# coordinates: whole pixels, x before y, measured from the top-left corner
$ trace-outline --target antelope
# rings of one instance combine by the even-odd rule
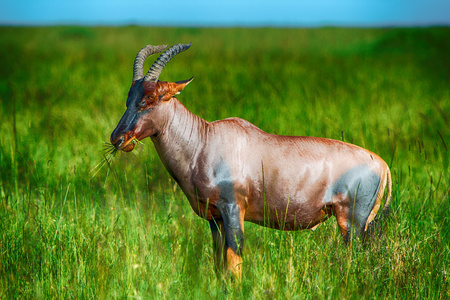
[[[109,138],[115,149],[129,152],[133,150],[137,141],[150,137],[164,166],[183,191],[195,213],[209,222],[212,235],[216,272],[230,273],[240,281],[242,274],[242,252],[244,240],[244,220],[268,227],[283,230],[315,229],[319,224],[331,216],[335,216],[340,231],[345,241],[366,231],[370,222],[374,220],[386,192],[384,210],[389,205],[392,191],[391,175],[388,165],[375,153],[352,144],[325,138],[298,136],[285,136],[266,133],[246,120],[233,118],[209,122],[191,113],[176,97],[193,79],[175,82],[158,81],[163,69],[172,58],[189,48],[191,44],[177,44],[167,49],[153,64],[144,77],[143,63],[150,55],[164,51],[168,45],[154,46],[148,45],[139,51],[134,61],[133,78],[126,103],[127,109]]]

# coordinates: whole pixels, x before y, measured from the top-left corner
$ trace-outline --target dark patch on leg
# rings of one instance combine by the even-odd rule
[[[237,255],[242,256],[243,240],[243,232],[240,223],[240,214],[239,207],[236,202],[234,185],[229,167],[225,161],[221,161],[214,169],[214,173],[216,184],[219,188],[220,192],[219,200],[216,205],[221,215],[224,225],[226,246],[232,249]]]
[[[372,210],[376,200],[378,191],[380,184],[380,177],[376,174],[366,165],[361,165],[351,169],[342,175],[334,184],[332,190],[332,195],[346,194],[349,202],[348,221],[348,227],[349,231],[344,239],[350,239],[353,234],[358,235],[363,231],[367,220]]]
[[[239,208],[236,203],[232,203],[218,202],[217,205],[222,216],[225,232],[225,236],[226,246],[230,248],[237,254],[242,257],[242,250],[244,241],[243,234],[240,224],[239,212]]]

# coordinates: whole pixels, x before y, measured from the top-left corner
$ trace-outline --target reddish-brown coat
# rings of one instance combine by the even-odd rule
[[[247,121],[235,117],[210,123],[191,113],[174,97],[188,84],[189,80],[182,82],[143,82],[144,94],[139,112],[139,117],[132,129],[122,133],[114,131],[111,140],[119,150],[130,151],[135,147],[131,140],[150,137],[164,165],[186,195],[194,212],[211,223],[217,258],[223,257],[228,267],[236,276],[240,277],[242,257],[224,240],[228,230],[225,222],[235,222],[236,233],[243,234],[244,220],[279,229],[290,230],[313,228],[332,215],[336,216],[339,227],[343,236],[348,236],[350,211],[353,191],[345,192],[346,184],[352,189],[355,180],[367,181],[366,195],[374,194],[376,199],[366,199],[366,206],[375,201],[371,207],[362,210],[364,224],[357,224],[365,228],[377,213],[386,188],[388,203],[391,192],[391,180],[388,166],[378,155],[357,146],[334,140],[311,137],[283,136],[266,133]],[[236,216],[224,218],[222,209],[228,205],[231,212],[238,211]],[[223,246],[224,252],[219,253]]]

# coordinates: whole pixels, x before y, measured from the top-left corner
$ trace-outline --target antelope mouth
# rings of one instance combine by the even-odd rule
[[[135,145],[140,141],[134,136],[131,137],[125,140],[125,137],[123,137],[118,140],[114,143],[113,144],[117,150],[121,150],[125,152],[131,152],[135,147]]]
[[[135,147],[134,141],[131,141],[131,142],[126,145],[126,146],[121,149],[122,151],[127,152],[131,152]]]

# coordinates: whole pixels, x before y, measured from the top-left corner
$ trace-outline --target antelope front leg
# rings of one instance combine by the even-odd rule
[[[227,202],[223,201],[219,201],[217,207],[221,214],[222,220],[216,221],[214,220],[210,221],[210,224],[213,236],[216,259],[216,268],[222,268],[226,265],[228,270],[240,281],[242,274],[242,253],[244,237],[243,236],[243,214],[240,210],[238,205],[233,201]]]
[[[224,272],[226,260],[225,241],[225,233],[223,221],[214,219],[209,222],[213,240],[213,245],[215,264],[215,268],[216,274],[220,274]]]

